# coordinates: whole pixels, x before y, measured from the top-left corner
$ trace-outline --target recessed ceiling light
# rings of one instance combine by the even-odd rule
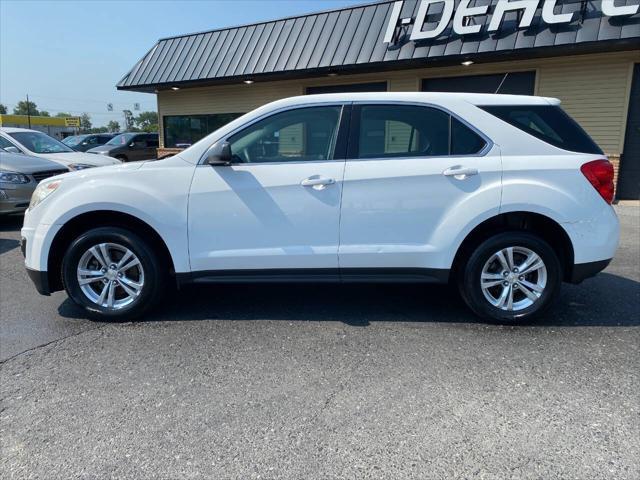
[[[254,83],[254,81],[252,80],[244,80],[244,83],[249,85]]]
[[[465,61],[461,63],[464,66],[469,66],[474,64],[474,62],[469,60],[467,61]]]
[[[174,91],[176,91],[180,90],[180,88],[176,86],[174,86],[170,88]]]

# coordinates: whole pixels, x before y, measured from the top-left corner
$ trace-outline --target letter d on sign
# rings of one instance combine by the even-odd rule
[[[422,0],[417,15],[412,33],[410,39],[414,41],[419,40],[434,38],[440,35],[445,30],[451,19],[455,4],[452,0]],[[422,31],[422,27],[425,21],[430,5],[438,3],[443,4],[443,11],[439,22],[436,28],[432,30]]]

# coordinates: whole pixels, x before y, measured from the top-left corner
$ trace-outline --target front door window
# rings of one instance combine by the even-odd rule
[[[258,122],[231,137],[229,141],[234,159],[238,163],[252,163],[318,161],[332,160],[334,156],[341,111],[341,106],[327,106],[323,107],[304,108],[288,111],[276,114]]]

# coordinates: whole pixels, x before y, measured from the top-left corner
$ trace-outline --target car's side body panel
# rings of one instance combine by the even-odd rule
[[[186,223],[189,190],[195,167],[174,156],[165,160],[146,164],[140,163],[86,170],[60,177],[70,187],[57,192],[55,208],[37,208],[27,213],[23,235],[28,237],[26,263],[28,268],[46,271],[49,249],[58,230],[66,223],[82,214],[97,211],[119,212],[133,216],[146,223],[156,231],[164,241],[170,253],[177,272],[190,272]]]
[[[344,268],[369,267],[450,268],[455,254],[455,240],[459,233],[482,218],[498,214],[501,194],[501,166],[499,149],[495,146],[486,156],[452,158],[446,157],[356,160],[348,160],[345,173],[340,235],[340,266]],[[464,179],[443,176],[444,171],[457,165],[477,169],[479,174]]]
[[[565,153],[535,156],[512,154],[503,156],[504,171],[502,199],[500,213],[519,211],[537,213],[556,221],[565,231],[573,243],[574,262],[578,264],[610,259],[615,252],[618,242],[618,219],[612,207],[604,202],[580,171],[580,165],[603,157],[590,154],[569,154]]]
[[[188,221],[192,271],[253,269],[322,268],[338,268],[338,239],[344,160],[318,162],[296,162],[280,164],[241,164],[217,167],[202,165],[196,168],[190,195]],[[301,185],[306,178],[331,178],[335,183],[319,189]]]

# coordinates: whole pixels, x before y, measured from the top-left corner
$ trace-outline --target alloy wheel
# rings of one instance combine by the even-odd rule
[[[487,301],[495,307],[505,311],[520,311],[530,307],[540,299],[547,284],[547,268],[541,257],[532,250],[524,247],[514,246],[504,248],[494,253],[486,262],[482,270],[480,283],[483,294]]]
[[[144,286],[144,270],[138,257],[127,247],[114,243],[101,243],[91,247],[81,256],[77,269],[77,280],[83,294],[93,303],[101,307],[113,310],[118,310],[129,306],[139,298]]]

